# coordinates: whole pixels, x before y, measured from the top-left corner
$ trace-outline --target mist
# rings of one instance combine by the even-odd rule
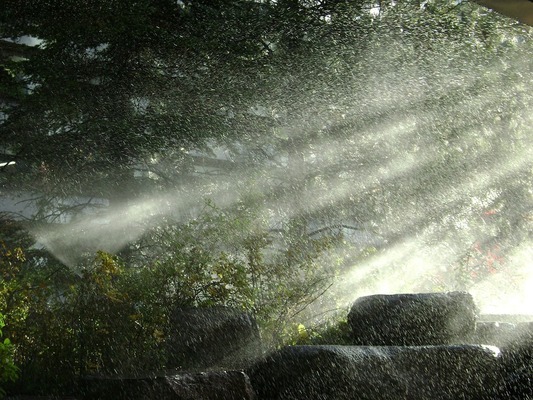
[[[461,267],[482,229],[492,229],[495,235],[516,217],[501,212],[496,222],[482,215],[496,206],[505,187],[500,186],[531,166],[532,147],[517,146],[513,153],[494,151],[495,137],[503,133],[487,131],[491,125],[501,126],[500,117],[491,110],[505,84],[505,94],[519,91],[523,82],[503,83],[507,64],[520,69],[520,59],[503,62],[497,59],[485,69],[485,74],[496,78],[483,81],[483,89],[463,100],[462,105],[450,101],[444,110],[441,103],[431,105],[441,97],[453,94],[458,88],[466,94],[479,78],[470,74],[462,78],[460,72],[436,57],[432,65],[433,70],[449,70],[433,78],[431,85],[443,91],[425,90],[426,83],[411,83],[412,71],[395,70],[364,96],[365,104],[359,104],[360,94],[350,100],[349,93],[339,93],[336,102],[351,105],[336,115],[332,113],[321,119],[318,108],[305,110],[306,121],[290,120],[284,134],[305,141],[306,146],[298,149],[304,162],[296,168],[288,153],[275,154],[276,163],[290,170],[290,182],[306,182],[296,187],[279,183],[283,180],[274,164],[238,169],[178,188],[154,194],[145,193],[137,199],[100,211],[99,215],[80,215],[67,224],[56,224],[34,232],[35,238],[64,263],[74,268],[82,255],[101,250],[115,253],[135,242],[146,232],[169,218],[185,223],[197,217],[204,199],[211,199],[222,209],[235,205],[251,192],[262,198],[263,214],[271,216],[271,228],[279,223],[279,215],[288,220],[304,212],[319,221],[325,209],[330,226],[356,220],[362,231],[383,243],[373,256],[345,266],[332,291],[342,304],[347,304],[358,296],[373,293],[396,293],[417,291],[468,290],[473,294],[483,313],[529,313],[533,273],[531,269],[531,238],[519,237],[498,255],[502,261],[489,275],[470,280],[459,277]],[[361,221],[346,204],[357,197],[372,200],[375,207],[383,207],[381,220]],[[530,104],[524,103],[514,110],[516,120],[525,126],[532,126]],[[454,139],[434,140],[435,130],[446,132],[461,130],[461,135]],[[465,125],[465,114],[494,122],[483,126]],[[312,171],[334,171],[326,178],[308,179]],[[308,127],[316,129],[320,134],[310,141]],[[443,154],[454,154],[449,165],[442,161]],[[442,176],[438,168],[448,167],[449,176]],[[378,53],[381,62],[387,59],[387,50]],[[327,134],[342,126],[342,135]],[[369,119],[375,122],[361,126],[358,121]],[[466,158],[470,162],[464,169],[460,165]],[[346,169],[345,162],[357,164]]]
[[[531,268],[531,175],[532,169],[530,68],[530,30],[501,22],[502,29],[482,42],[483,36],[468,39],[457,32],[475,23],[470,17],[486,22],[483,12],[459,2],[455,6],[466,9],[442,32],[423,27],[424,23],[440,25],[429,19],[404,22],[401,15],[373,6],[367,14],[338,24],[347,32],[323,46],[318,40],[336,19],[329,14],[314,38],[303,35],[302,43],[313,50],[293,58],[285,56],[274,41],[262,43],[273,60],[271,70],[250,61],[250,70],[234,71],[221,62],[207,63],[196,70],[166,64],[165,59],[157,59],[160,76],[169,75],[177,87],[145,86],[125,102],[134,118],[160,117],[160,126],[138,129],[148,149],[159,147],[159,130],[173,132],[194,117],[183,117],[184,111],[194,112],[194,101],[207,106],[194,118],[215,118],[221,131],[228,132],[217,136],[206,123],[206,132],[193,132],[192,137],[215,136],[201,145],[171,147],[174,137],[147,159],[136,160],[140,166],[123,165],[143,177],[143,185],[137,194],[119,200],[98,198],[98,206],[59,217],[52,209],[45,222],[31,227],[36,244],[47,249],[58,260],[76,271],[99,250],[115,254],[131,247],[158,226],[190,223],[201,215],[207,200],[223,211],[246,206],[252,197],[256,212],[270,234],[283,232],[289,221],[300,217],[306,220],[305,235],[328,231],[344,238],[323,262],[327,270],[335,257],[343,260],[328,295],[334,304],[324,304],[325,309],[343,307],[361,294],[465,290],[473,294],[483,313],[530,313],[532,273]],[[172,93],[181,90],[185,78],[217,89],[197,87],[190,104]],[[80,51],[79,57],[94,63],[114,50],[112,44],[94,46],[99,51]],[[99,166],[117,160],[91,159],[96,151],[81,155]],[[19,43],[41,46],[41,41],[25,35]],[[99,77],[88,78],[96,92],[104,86]],[[220,162],[224,167],[201,165],[200,157]],[[68,121],[67,126],[85,123],[81,115]],[[68,209],[71,201],[66,194],[62,200]],[[294,62],[294,69],[276,59]],[[105,193],[105,188],[95,187],[94,193]],[[132,161],[120,153],[116,159]],[[56,179],[61,194],[61,174]],[[73,178],[72,187],[83,186]],[[392,2],[388,10],[402,5]],[[117,116],[106,109],[109,119]],[[47,140],[56,136],[46,132]],[[426,1],[417,12],[423,13]]]

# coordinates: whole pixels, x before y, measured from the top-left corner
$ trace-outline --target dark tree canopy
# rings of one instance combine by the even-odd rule
[[[101,197],[119,202],[157,191],[181,190],[196,198],[225,195],[232,202],[254,191],[281,219],[300,215],[307,219],[342,219],[373,225],[378,233],[393,242],[417,232],[437,229],[447,236],[457,221],[488,209],[506,209],[508,225],[523,220],[530,211],[530,132],[531,76],[526,74],[531,46],[531,30],[471,3],[440,0],[384,2],[316,0],[242,1],[25,1],[5,1],[0,16],[4,121],[0,124],[0,145],[9,161],[15,161],[20,174],[2,174],[3,185],[58,199],[73,196]],[[9,40],[28,37],[39,38],[39,45],[32,47]]]

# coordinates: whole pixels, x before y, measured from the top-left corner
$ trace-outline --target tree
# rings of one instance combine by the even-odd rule
[[[11,113],[3,129],[3,143],[21,160],[30,166],[32,186],[37,181],[43,182],[38,191],[62,195],[74,194],[114,196],[124,194],[133,195],[137,192],[131,179],[132,169],[165,149],[200,149],[205,140],[225,135],[224,119],[215,112],[228,101],[228,92],[242,83],[244,71],[232,74],[238,81],[228,86],[227,71],[236,71],[247,63],[239,61],[261,43],[253,43],[255,26],[238,22],[238,18],[254,16],[254,3],[235,4],[227,12],[222,12],[229,2],[190,3],[141,1],[132,6],[129,2],[100,2],[83,5],[72,2],[29,2],[22,7],[16,2],[6,4],[3,12],[2,37],[36,36],[44,41],[35,56],[20,64],[21,74],[33,87],[31,96],[27,96]]]
[[[379,7],[368,1],[205,1],[157,2],[145,0],[132,4],[124,1],[80,3],[74,2],[7,2],[0,20],[1,37],[36,36],[44,41],[36,52],[16,64],[18,76],[31,92],[19,99],[0,129],[1,146],[9,149],[15,159],[29,168],[13,182],[53,198],[77,195],[106,197],[117,204],[161,189],[163,199],[156,208],[178,209],[177,203],[192,207],[204,196],[217,198],[222,205],[233,204],[254,186],[277,227],[293,239],[305,237],[313,230],[310,225],[349,225],[359,229],[369,229],[390,247],[422,238],[426,245],[454,248],[442,256],[444,265],[457,261],[480,236],[479,216],[489,208],[499,209],[499,233],[484,232],[512,244],[519,225],[523,242],[531,207],[530,192],[530,74],[525,73],[531,44],[531,30],[496,15],[480,13],[480,7],[466,2],[432,1],[381,2]],[[215,144],[223,144],[227,156],[224,161],[196,156],[195,149],[207,153]],[[159,179],[134,179],[134,171],[142,169]]]

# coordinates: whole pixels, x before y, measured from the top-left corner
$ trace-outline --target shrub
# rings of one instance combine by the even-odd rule
[[[4,389],[2,387],[3,384],[7,382],[13,382],[17,379],[18,375],[18,369],[14,363],[14,347],[10,340],[7,338],[2,339],[3,335],[2,330],[5,326],[4,317],[0,312],[0,399],[4,397],[5,393]]]
[[[258,209],[239,203],[232,209],[220,209],[208,201],[203,212],[195,219],[186,223],[169,223],[150,232],[139,246],[150,251],[155,259],[150,268],[161,271],[166,271],[167,277],[159,286],[172,295],[174,305],[192,305],[199,306],[226,305],[248,310],[254,314],[262,329],[262,336],[267,345],[278,346],[288,340],[287,330],[300,319],[303,311],[324,294],[331,283],[339,267],[338,254],[329,253],[341,239],[338,235],[325,235],[317,239],[309,238],[298,219],[294,219],[283,232],[270,230],[266,219]]]
[[[327,237],[313,240],[292,227],[276,242],[259,214],[239,204],[234,210],[221,210],[209,203],[204,212],[195,220],[184,223],[170,222],[153,230],[131,249],[127,263],[117,256],[102,252],[75,268],[68,268],[50,258],[45,262],[25,256],[21,249],[4,250],[0,271],[4,278],[0,287],[0,310],[10,321],[8,333],[14,345],[14,361],[20,368],[19,379],[10,391],[21,394],[73,394],[81,377],[98,374],[134,375],[140,372],[165,370],[166,365],[166,339],[171,335],[169,317],[174,309],[181,307],[225,305],[248,311],[254,314],[262,330],[262,336],[267,345],[278,346],[292,339],[287,333],[308,306],[323,294],[335,272],[323,258],[337,238]]]

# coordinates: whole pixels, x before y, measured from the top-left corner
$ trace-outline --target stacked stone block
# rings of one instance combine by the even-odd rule
[[[477,308],[471,296],[463,292],[412,294],[376,295],[359,298],[352,305],[347,317],[351,330],[350,345],[323,345],[289,346],[259,357],[261,345],[257,327],[252,317],[246,313],[224,308],[208,310],[177,310],[173,317],[173,323],[178,331],[169,344],[170,359],[181,370],[161,376],[151,376],[125,379],[115,378],[86,380],[86,399],[127,399],[280,400],[454,400],[459,399],[486,400],[520,400],[533,399],[533,323],[517,324],[479,321]]]

